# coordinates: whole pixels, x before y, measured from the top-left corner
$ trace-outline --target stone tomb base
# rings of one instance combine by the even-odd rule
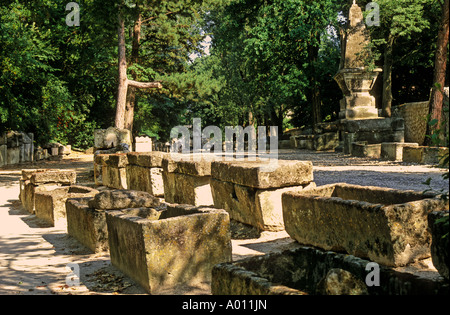
[[[179,285],[193,285],[211,281],[211,271],[214,265],[224,262],[230,262],[232,255],[229,221],[229,215],[223,210],[183,205],[168,205],[166,210],[160,211],[150,208],[142,209],[138,212],[134,209],[125,209],[118,211],[107,211],[106,216],[111,260],[112,264],[136,281],[151,294],[160,294],[172,289]]]
[[[107,157],[103,157],[103,162],[101,162],[105,164],[105,167],[102,167],[102,184],[107,187],[115,189],[128,189],[127,184],[126,166],[128,165],[128,159],[126,153],[118,153],[116,154],[111,154]]]
[[[428,224],[427,217],[429,212],[448,209],[448,201],[444,201],[431,193],[425,194],[413,191],[403,191],[385,188],[344,184],[333,184],[319,187],[298,193],[290,192],[283,194],[283,214],[286,230],[289,235],[300,243],[338,252],[343,252],[389,266],[404,266],[416,260],[430,257],[430,250],[431,236],[428,230]]]
[[[71,170],[62,170],[42,169],[37,170],[22,170],[22,177],[20,181],[20,193],[19,198],[26,210],[32,214],[35,212],[35,193],[49,191],[65,186],[75,185],[76,181],[76,172]]]
[[[162,162],[163,173],[164,193],[165,201],[169,203],[184,204],[199,206],[212,206],[214,203],[212,196],[211,188],[210,184],[211,180],[211,162],[203,159],[195,160],[190,155],[186,156],[171,154],[167,154]]]
[[[271,231],[279,231],[284,229],[282,214],[282,210],[281,197],[284,192],[291,191],[301,191],[307,188],[316,187],[313,181],[312,162],[296,161],[283,161],[279,160],[275,169],[269,171],[265,171],[264,164],[257,162],[213,162],[211,167],[212,175],[211,185],[215,208],[224,209],[229,212],[231,218],[235,220],[255,227],[260,230]]]
[[[126,168],[127,183],[128,189],[144,191],[149,193],[155,196],[162,197],[164,196],[164,186],[162,172],[162,161],[165,153],[154,151],[156,152],[142,153],[132,152],[134,153],[128,153],[128,164]]]
[[[64,226],[67,224],[66,215],[66,208],[65,204],[67,199],[72,198],[92,197],[98,193],[98,191],[89,187],[77,186],[67,186],[50,191],[40,192],[35,192],[35,212],[37,217],[46,221],[53,226]]]
[[[449,295],[448,283],[437,276],[432,279],[394,270],[383,266],[379,266],[379,286],[366,286],[366,278],[373,279],[369,274],[374,268],[365,269],[370,262],[350,255],[324,251],[309,247],[300,247],[279,253],[274,253],[250,258],[232,263],[222,263],[213,267],[211,288],[214,295],[347,295]],[[258,304],[261,309],[265,306]]]
[[[106,212],[110,210],[153,207],[159,206],[159,201],[160,200],[145,192],[126,190],[111,190],[98,193],[93,197],[69,199],[66,202],[67,230],[69,235],[73,237],[90,250],[95,253],[108,251],[108,231],[106,225]]]

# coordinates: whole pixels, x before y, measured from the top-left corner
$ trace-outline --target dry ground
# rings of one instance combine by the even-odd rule
[[[64,228],[50,227],[40,220],[23,209],[18,199],[19,191],[19,180],[22,169],[49,168],[65,168],[77,170],[77,179],[80,184],[92,184],[93,180],[92,167],[93,156],[75,152],[61,161],[49,161],[0,168],[0,295],[33,295],[70,294],[74,295],[95,294],[117,295],[132,294],[147,294],[139,286],[111,265],[108,255],[92,254],[74,239],[67,235]],[[423,183],[430,176],[433,188],[437,190],[442,189],[448,190],[448,180],[441,179],[444,170],[424,165],[414,165],[349,157],[340,153],[324,152],[320,153],[303,150],[280,150],[280,159],[313,160],[315,181],[317,185],[341,182],[364,185],[380,186],[401,189],[423,190],[427,188]],[[233,261],[252,256],[294,247],[298,245],[284,232],[265,232],[261,233],[234,221],[232,225]],[[437,274],[429,259],[408,267],[411,271],[434,278]],[[166,294],[211,294],[207,283],[196,287],[183,287]],[[71,273],[67,266],[73,262],[80,268],[81,281],[79,286],[68,286],[65,279]]]

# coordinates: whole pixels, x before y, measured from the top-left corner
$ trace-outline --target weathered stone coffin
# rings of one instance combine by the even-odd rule
[[[69,234],[94,253],[103,252],[108,250],[108,231],[106,225],[106,212],[111,210],[137,208],[156,207],[160,205],[159,199],[145,192],[128,190],[109,190],[98,193],[94,197],[67,199],[66,204],[67,228]]]
[[[149,208],[137,210],[124,209],[120,211],[107,211],[106,216],[111,260],[112,264],[136,281],[151,294],[159,294],[170,290],[179,285],[192,285],[211,281],[211,271],[214,265],[224,262],[230,262],[232,256],[229,223],[229,216],[224,210],[184,205],[168,205],[167,210],[159,211]]]
[[[433,194],[411,191],[403,191],[378,187],[368,187],[345,184],[333,184],[319,187],[298,193],[290,192],[283,194],[283,215],[287,233],[301,244],[310,245],[329,250],[348,253],[363,258],[367,258],[375,262],[389,266],[402,266],[419,259],[430,257],[430,250],[431,236],[428,230],[427,216],[429,212],[448,209],[448,202],[444,201]]]
[[[308,247],[299,246],[298,248],[284,251],[280,253],[272,253],[262,256],[258,256],[235,262],[218,264],[213,268],[211,288],[213,295],[356,295],[445,295],[449,294],[448,284],[439,277],[430,278],[422,277],[409,273],[399,271],[383,266],[379,266],[379,285],[372,285],[368,286],[366,282],[367,278],[374,279],[369,273],[375,270],[371,267],[366,269],[371,262],[354,256]],[[335,274],[342,275],[337,279],[332,279]]]
[[[35,210],[36,216],[48,222],[52,226],[64,226],[67,224],[66,215],[66,199],[72,198],[93,197],[100,191],[88,187],[80,186],[67,186],[65,187],[56,189],[51,191],[39,192],[35,192]]]
[[[301,191],[306,188],[314,187],[312,163],[303,161],[283,161],[279,160],[274,169],[266,171],[262,162],[245,161],[239,162],[212,162],[211,171],[212,176],[211,185],[214,204],[216,208],[224,209],[229,212],[231,218],[240,222],[251,225],[261,230],[274,231],[284,230],[281,199],[283,193],[289,191]]]
[[[162,197],[164,196],[164,185],[162,171],[163,173],[162,165],[162,161],[165,155],[163,152],[153,151],[155,152],[143,153],[128,153],[128,164],[126,168],[127,183],[128,189],[143,191],[147,192],[155,196]]]
[[[116,154],[110,154],[108,158],[104,158],[106,166],[102,168],[102,184],[107,187],[115,189],[127,189],[127,182],[126,167],[128,164],[128,158],[126,153],[118,153]]]
[[[162,161],[164,192],[165,201],[169,203],[184,204],[199,206],[211,206],[214,204],[211,190],[211,162],[200,158],[198,160],[191,155],[185,156],[171,154],[167,154]]]
[[[39,192],[51,191],[60,187],[74,185],[76,182],[76,172],[71,170],[62,170],[42,169],[37,170],[22,170],[22,177],[20,181],[20,193],[19,198],[27,211],[33,214],[35,211],[35,194]]]

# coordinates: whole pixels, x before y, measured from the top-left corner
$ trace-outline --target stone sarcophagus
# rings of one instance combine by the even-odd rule
[[[281,199],[283,193],[289,191],[301,191],[306,188],[315,187],[313,180],[313,167],[310,161],[283,161],[276,161],[276,166],[271,169],[265,169],[267,162],[249,161],[217,162],[213,162],[211,166],[212,178],[211,182],[212,192],[215,207],[228,211],[232,219],[255,227],[261,230],[279,231],[284,229]]]
[[[22,170],[22,177],[20,181],[20,193],[19,198],[26,210],[33,214],[35,211],[35,193],[49,191],[62,187],[76,184],[76,171],[70,170],[36,169],[38,170]]]
[[[109,247],[108,244],[108,232],[106,224],[106,211],[122,209],[135,209],[153,207],[158,207],[160,203],[159,199],[146,192],[127,190],[107,190],[99,193],[92,197],[67,199],[66,204],[67,230],[69,235],[73,237],[90,250],[95,253],[107,251]]]
[[[94,197],[99,191],[92,188],[81,186],[75,186],[73,185],[55,189],[51,191],[39,192],[35,192],[35,210],[36,216],[48,222],[52,226],[64,227],[67,223],[66,216],[66,200],[70,198]]]
[[[212,197],[210,182],[211,182],[211,161],[206,160],[192,155],[167,154],[162,162],[163,173],[164,193],[165,201],[169,203],[188,204],[198,206],[212,206],[214,203]]]
[[[448,209],[448,202],[431,193],[425,194],[421,192],[396,190],[387,188],[351,185],[342,183],[322,186],[302,192],[288,192],[283,195],[283,216],[287,233],[300,243],[338,252],[343,252],[389,266],[404,266],[416,260],[430,257],[430,248],[431,236],[428,230],[427,216],[429,212]]]
[[[115,154],[111,154],[104,158],[104,162],[107,166],[102,168],[102,184],[107,187],[115,189],[127,189],[127,177],[126,173],[128,162],[128,157],[126,153],[117,153]]]
[[[222,263],[215,266],[212,272],[211,290],[213,295],[444,295],[449,295],[448,282],[439,277],[426,277],[384,266],[379,266],[379,285],[369,285],[367,279],[373,282],[371,262],[351,255],[326,251],[311,247],[299,246],[300,247],[276,253],[271,253],[261,256],[253,257],[231,263]],[[262,304],[260,309],[265,308]]]
[[[137,152],[128,153],[128,163],[126,167],[127,185],[129,190],[138,190],[147,192],[155,196],[162,197],[164,196],[164,186],[162,172],[163,172],[162,163],[165,153],[157,151],[152,152],[140,153]]]
[[[159,211],[152,208],[140,209],[123,209],[119,211],[108,211],[106,215],[111,261],[113,265],[132,278],[151,294],[161,294],[169,292],[179,285],[188,285],[193,286],[211,281],[211,271],[214,265],[224,262],[230,262],[232,257],[231,242],[228,213],[223,210],[185,205],[172,205],[168,204],[165,210]]]

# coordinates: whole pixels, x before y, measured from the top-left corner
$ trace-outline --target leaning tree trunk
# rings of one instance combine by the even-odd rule
[[[125,27],[124,20],[119,12],[118,46],[119,74],[117,99],[116,108],[115,126],[120,129],[129,129],[131,132],[134,119],[134,109],[136,100],[134,95],[136,89],[161,89],[162,87],[161,82],[139,82],[135,80],[129,80],[127,77],[127,68],[125,34]],[[141,19],[140,14],[138,20],[135,25],[135,32],[139,35],[134,38],[132,55],[136,57],[131,61],[137,62],[139,55],[138,55],[140,35]],[[130,94],[132,97],[127,98],[129,87],[131,91]]]
[[[119,14],[118,42],[118,63],[119,67],[118,90],[116,108],[115,127],[120,129],[124,129],[125,120],[125,116],[127,96],[128,87],[127,72],[126,50],[125,43],[125,30],[124,21],[121,15]]]
[[[136,98],[136,88],[131,87],[128,92],[124,121],[124,128],[129,130],[132,132],[134,120],[134,115],[137,101]],[[139,11],[134,25],[133,32],[132,52],[131,53],[130,65],[138,63],[139,59],[139,53],[141,33],[141,23],[142,19]],[[134,80],[137,80],[137,75],[135,71],[130,72]]]
[[[436,124],[428,126],[427,135],[431,136],[435,130],[441,129],[442,117],[442,111],[444,96],[442,92],[435,86],[438,85],[440,89],[443,89],[445,85],[445,77],[447,65],[447,57],[448,47],[447,49],[449,34],[449,0],[445,0],[443,6],[442,19],[440,25],[438,36],[435,60],[435,65],[433,81],[433,88],[431,93],[429,109],[430,117],[431,121],[435,120]],[[427,137],[427,144],[432,145],[431,137]]]

